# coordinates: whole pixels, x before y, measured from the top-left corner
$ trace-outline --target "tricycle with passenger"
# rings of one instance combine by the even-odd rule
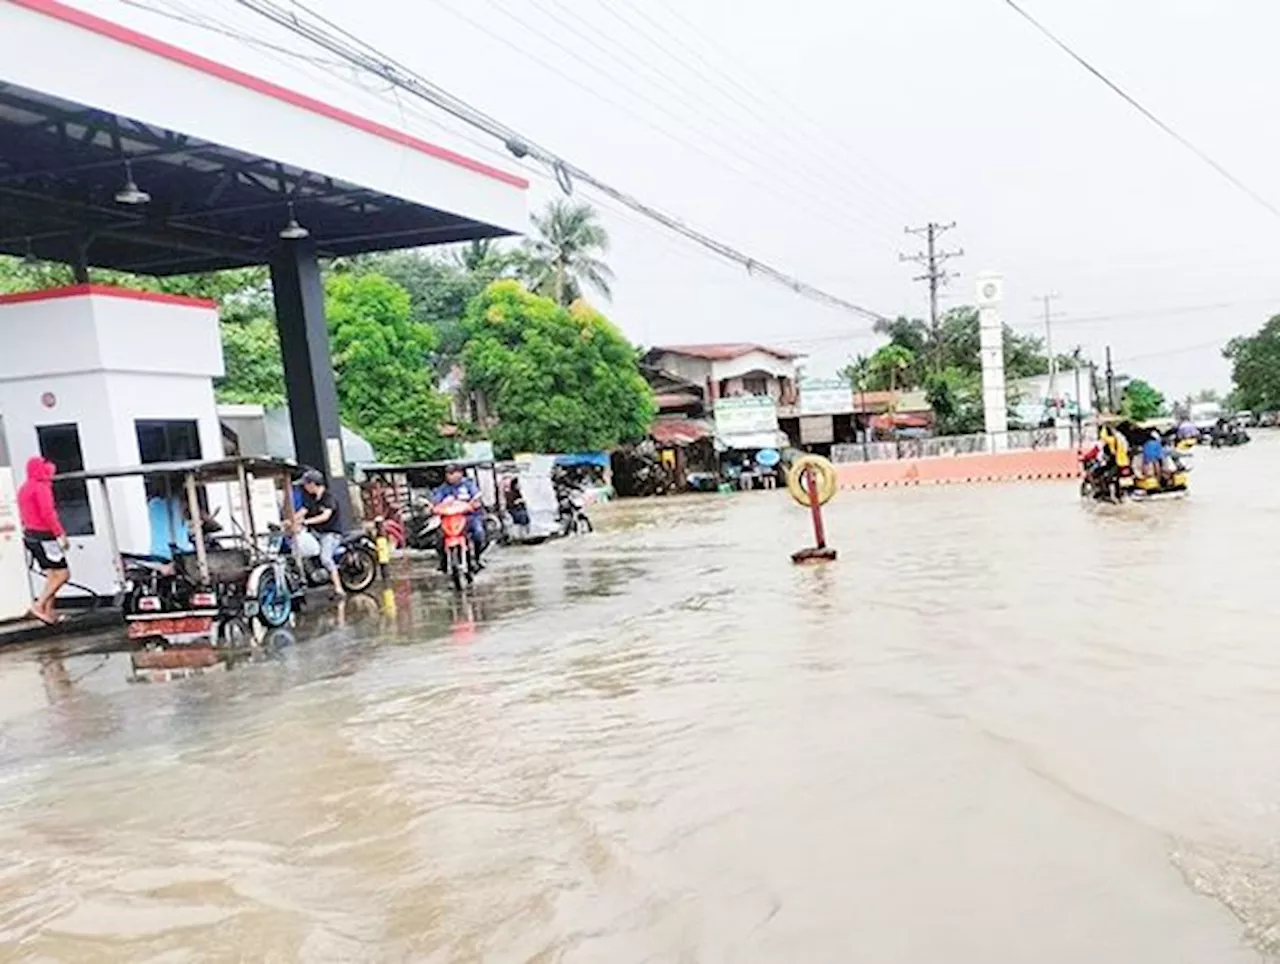
[[[255,619],[270,628],[285,625],[306,593],[308,568],[295,540],[284,538],[294,518],[291,479],[297,468],[290,462],[258,458],[230,458],[221,460],[159,463],[124,468],[68,473],[57,478],[96,481],[101,490],[108,539],[116,568],[120,602],[130,639],[174,643],[224,638],[230,629]],[[377,570],[372,540],[364,532],[351,534],[345,541],[340,574],[353,592],[368,588]],[[149,547],[146,553],[122,550],[115,503],[126,494],[145,496]],[[125,537],[137,541],[140,521],[136,513],[127,514]],[[126,480],[142,480],[142,494]]]

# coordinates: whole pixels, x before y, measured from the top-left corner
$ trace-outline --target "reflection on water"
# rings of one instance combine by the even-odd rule
[[[792,568],[808,520],[779,492],[610,506],[596,536],[502,553],[465,599],[422,570],[403,571],[378,593],[308,612],[295,628],[266,635],[254,660],[228,673],[159,686],[128,685],[128,656],[51,650],[0,654],[0,958],[24,961],[835,962],[1253,962],[1280,951],[1280,767],[1280,664],[1269,550],[1280,535],[1280,440],[1264,438],[1245,450],[1201,453],[1190,500],[1159,505],[1081,508],[1068,484],[842,493],[829,512],[835,567]]]

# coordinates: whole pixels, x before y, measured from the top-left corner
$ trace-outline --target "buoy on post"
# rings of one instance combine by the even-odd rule
[[[838,488],[838,481],[835,468],[826,458],[814,455],[805,455],[795,461],[790,468],[787,475],[788,490],[797,503],[809,508],[814,530],[814,546],[796,551],[792,556],[793,563],[800,564],[833,561],[837,558],[836,550],[827,546],[825,530],[821,507],[833,498]]]

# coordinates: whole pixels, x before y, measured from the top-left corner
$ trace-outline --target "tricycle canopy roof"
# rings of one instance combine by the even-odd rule
[[[238,480],[241,471],[250,476],[262,476],[292,474],[300,468],[293,462],[255,457],[244,457],[215,460],[195,460],[153,463],[142,465],[79,471],[58,474],[54,480],[90,480],[141,477],[145,478],[194,476],[197,482],[204,483],[228,482]]]
[[[471,468],[493,468],[496,464],[495,460],[475,460],[455,459],[405,463],[399,464],[378,463],[359,466],[360,470],[366,474],[379,475],[404,473],[446,468],[451,465],[456,466],[464,470]]]

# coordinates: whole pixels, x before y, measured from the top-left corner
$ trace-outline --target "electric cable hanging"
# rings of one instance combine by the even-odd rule
[[[238,4],[344,60],[427,102],[502,141],[516,158],[530,157],[554,171],[562,187],[567,183],[580,182],[729,261],[751,268],[753,276],[765,277],[815,301],[877,321],[886,319],[876,311],[810,284],[691,227],[678,218],[645,203],[561,157],[502,122],[467,103],[296,0],[292,5],[307,15],[306,19],[270,0],[234,0]]]
[[[1237,177],[1206,152],[1161,119],[1073,49],[1014,0],[1002,0],[1005,4],[1028,22],[1056,46],[1158,128],[1191,152],[1231,184],[1276,217],[1280,217],[1280,209]]]

